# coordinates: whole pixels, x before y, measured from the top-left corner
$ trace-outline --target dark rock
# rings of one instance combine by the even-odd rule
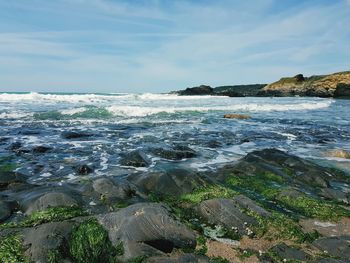
[[[0,223],[4,221],[5,220],[10,217],[11,213],[11,209],[9,205],[5,202],[1,200],[0,201]]]
[[[63,132],[62,132],[61,136],[65,139],[77,139],[91,137],[92,135],[88,133],[79,131],[65,131]]]
[[[50,207],[65,206],[77,206],[78,204],[77,200],[75,200],[72,196],[67,193],[59,192],[50,192],[42,195],[38,198],[31,200],[27,207],[25,207],[25,213],[28,214],[32,214],[33,212],[46,210],[46,209]]]
[[[205,184],[204,178],[188,170],[182,169],[172,169],[165,172],[154,172],[148,173],[141,175],[130,175],[127,179],[137,186],[140,190],[147,194],[152,193],[156,193],[164,195],[180,196],[184,194],[192,192],[196,187],[204,186]]]
[[[0,190],[7,188],[9,185],[17,183],[21,183],[25,182],[25,178],[21,175],[15,172],[7,171],[0,171]]]
[[[236,114],[226,114],[225,113],[224,118],[233,119],[248,119],[252,117],[248,115]]]
[[[229,199],[218,198],[204,201],[199,204],[196,209],[198,215],[210,224],[221,225],[229,229],[237,229],[238,233],[242,235],[247,233],[247,227],[257,223],[255,219],[241,212],[240,208],[236,205],[234,201]]]
[[[37,146],[32,149],[33,153],[44,153],[52,149],[52,148],[45,146]]]
[[[189,147],[187,146],[177,146],[172,149],[160,148],[156,148],[152,150],[152,153],[163,158],[173,160],[179,160],[187,158],[192,158],[196,156],[196,152]]]
[[[27,248],[25,254],[34,262],[47,262],[48,256],[49,251],[54,250],[60,250],[65,247],[68,241],[69,236],[75,223],[69,222],[52,222],[54,223],[41,224],[43,225],[23,230],[23,245]]]
[[[335,237],[326,237],[320,238],[313,242],[313,245],[320,249],[322,251],[327,253],[332,256],[335,257],[342,259],[349,259],[350,257],[350,245],[349,247],[350,241],[350,236],[337,236]]]
[[[221,86],[214,88],[214,95],[224,96],[235,97],[258,96],[258,92],[262,90],[262,88],[266,86],[266,84],[253,84],[249,85],[241,85],[225,86]]]
[[[350,98],[350,84],[343,83],[339,83],[338,85],[337,83],[336,89],[334,93],[334,97],[337,98]]]
[[[311,259],[311,256],[303,251],[292,247],[290,247],[283,243],[280,244],[278,244],[269,250],[276,254],[280,257],[287,260],[292,260],[305,262]]]
[[[296,74],[298,75],[294,76],[294,78],[297,82],[301,82],[305,81],[305,79],[303,75],[304,74]]]
[[[93,172],[93,169],[89,166],[85,164],[78,166],[76,169],[77,174],[81,175],[85,175],[89,174]]]
[[[210,261],[208,257],[200,255],[190,254],[183,254],[185,255],[166,256],[158,256],[150,258],[145,261],[148,263],[209,263]]]
[[[271,214],[271,213],[267,211],[256,203],[256,202],[247,197],[243,195],[237,195],[233,197],[233,201],[240,207],[244,209],[248,209],[256,213],[261,216],[266,217],[270,216]]]
[[[102,196],[109,201],[112,201],[118,199],[127,199],[135,195],[136,190],[131,187],[129,183],[124,181],[124,182],[121,181],[117,182],[112,180],[108,178],[100,178],[93,181],[93,190]]]
[[[101,225],[108,231],[111,242],[115,245],[122,241],[123,243],[127,242],[131,242],[133,249],[130,249],[131,252],[138,251],[137,254],[128,252],[123,255],[123,260],[126,261],[136,256],[143,256],[145,250],[148,254],[153,254],[151,247],[152,248],[156,249],[158,255],[162,253],[170,253],[173,248],[194,248],[196,245],[196,238],[194,233],[183,224],[173,219],[166,207],[156,203],[139,203],[130,206],[119,211],[97,216],[97,218]],[[147,245],[150,249],[145,249]]]
[[[178,92],[179,95],[212,95],[213,93],[213,88],[209,86],[205,85],[201,85],[201,86],[189,88],[186,89]]]
[[[123,156],[120,162],[122,165],[127,166],[141,167],[145,167],[149,166],[151,162],[144,152],[143,152],[140,150],[136,150],[128,153]]]

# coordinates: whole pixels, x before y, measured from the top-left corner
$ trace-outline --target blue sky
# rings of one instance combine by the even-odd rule
[[[201,84],[208,84],[214,86],[230,84],[269,83],[282,77],[302,73],[306,75],[322,74],[350,69],[350,0],[236,0],[226,1],[194,0],[190,1],[152,0],[119,1],[113,0],[0,0],[0,91],[99,92],[164,92]]]

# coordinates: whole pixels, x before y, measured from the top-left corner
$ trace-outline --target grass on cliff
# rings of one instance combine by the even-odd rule
[[[122,244],[114,247],[109,239],[107,231],[94,219],[91,219],[84,222],[77,227],[72,231],[69,243],[69,248],[70,254],[74,262],[81,263],[88,263],[111,262],[115,262],[115,256],[120,255],[124,252]]]
[[[0,263],[17,263],[22,262],[29,263],[29,261],[24,255],[24,250],[21,237],[18,235],[9,235],[0,239]]]
[[[70,219],[75,217],[88,215],[86,214],[88,213],[81,208],[76,206],[61,206],[57,207],[51,207],[43,211],[39,211],[35,212],[29,216],[23,221],[18,223],[5,223],[0,225],[0,229],[19,227],[29,227],[39,225],[44,223],[61,221]]]

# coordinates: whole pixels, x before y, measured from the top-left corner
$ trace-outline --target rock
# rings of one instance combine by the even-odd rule
[[[194,248],[196,245],[196,238],[194,233],[183,224],[173,219],[166,207],[156,203],[138,203],[118,211],[97,216],[99,223],[108,231],[109,237],[114,246],[120,242],[132,242],[134,247],[132,251],[138,251],[138,253],[133,253],[132,257],[145,255],[143,251],[149,252],[153,249],[145,249],[145,245],[151,247],[159,251],[159,253],[169,253],[175,248]],[[127,261],[131,259],[130,253],[125,253],[123,257],[123,261]]]
[[[350,71],[340,72],[332,74],[320,76],[313,76],[306,78],[300,74],[293,77],[282,78],[278,81],[270,84],[263,88],[259,94],[259,95],[264,96],[293,96],[297,95],[301,96],[336,97],[349,97],[350,91]]]
[[[32,151],[34,153],[44,153],[50,150],[51,150],[51,148],[46,146],[37,146],[33,148]]]
[[[122,165],[127,166],[141,167],[145,167],[149,166],[151,162],[144,152],[143,152],[140,150],[136,150],[128,153],[123,156],[120,162]]]
[[[2,222],[11,216],[11,209],[9,205],[5,202],[1,200],[0,201],[0,223]]]
[[[156,148],[152,150],[152,153],[156,155],[165,159],[175,160],[179,160],[187,158],[192,158],[196,156],[196,152],[189,147],[187,146],[176,146],[172,149],[160,148]]]
[[[235,119],[248,119],[252,117],[248,115],[236,114],[226,114],[225,113],[224,118]]]
[[[48,262],[48,254],[50,250],[60,250],[67,244],[69,236],[75,223],[64,221],[66,222],[55,222],[51,223],[43,224],[39,226],[23,230],[23,245],[27,248],[25,252],[26,256],[30,257],[33,262]]]
[[[328,152],[327,151],[327,156],[332,157],[348,159],[350,159],[350,152],[349,152],[345,150],[339,149],[337,150],[332,150]]]
[[[131,187],[127,182],[116,182],[108,178],[100,178],[95,180],[94,180],[92,185],[94,190],[95,191],[109,201],[113,201],[118,199],[122,199],[122,200],[130,198],[135,194],[136,190]]]
[[[349,259],[350,257],[350,236],[338,236],[336,237],[328,237],[320,238],[313,242],[312,244],[318,248],[323,252],[325,252],[331,256],[342,259]]]
[[[233,201],[240,207],[244,209],[248,209],[263,217],[267,217],[271,215],[271,213],[267,211],[256,203],[256,202],[247,197],[243,195],[237,195],[233,197]]]
[[[212,199],[201,202],[196,208],[196,210],[199,216],[206,221],[211,224],[219,225],[223,226],[228,229],[236,229],[240,235],[247,234],[248,230],[247,229],[249,226],[257,223],[255,219],[241,212],[240,208],[237,206],[233,200],[220,198],[215,198],[217,199]]]
[[[41,211],[45,210],[50,207],[65,206],[77,206],[78,202],[72,197],[66,193],[60,192],[49,192],[51,193],[46,193],[42,195],[38,198],[33,201],[31,201],[27,207],[26,206],[25,213],[29,215],[33,213],[34,212]]]
[[[79,131],[65,131],[63,132],[62,132],[61,136],[65,139],[77,139],[91,137],[92,135],[88,133]]]
[[[336,87],[336,89],[334,93],[334,97],[337,98],[350,98],[350,83],[338,83]]]
[[[7,171],[1,171],[0,169],[0,190],[6,189],[9,185],[17,183],[21,183],[25,182],[25,178],[21,175],[15,172]]]
[[[81,175],[85,175],[89,174],[93,172],[93,169],[89,166],[85,164],[78,166],[76,169],[77,174]]]
[[[176,255],[168,257],[166,256],[160,256],[152,257],[146,260],[146,263],[209,263],[210,261],[208,257],[199,255],[191,254],[185,254],[183,255]]]
[[[189,88],[186,89],[178,92],[179,95],[212,95],[213,93],[213,88],[209,86],[205,85],[201,85],[201,86]]]
[[[197,187],[206,185],[204,179],[195,173],[190,171],[186,169],[172,169],[165,172],[155,172],[147,173],[140,175],[133,174],[128,177],[128,180],[137,186],[140,190],[147,194],[152,193],[156,193],[164,195],[180,196],[191,192]]]
[[[311,258],[311,256],[303,251],[292,247],[290,247],[283,243],[279,244],[270,249],[270,251],[278,255],[280,258],[292,261],[300,261],[305,262],[310,260]]]

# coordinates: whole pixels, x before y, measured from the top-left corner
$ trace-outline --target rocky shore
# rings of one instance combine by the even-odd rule
[[[350,215],[349,176],[340,170],[323,167],[280,150],[272,148],[251,152],[237,162],[223,166],[215,171],[196,172],[177,168],[161,172],[143,172],[120,176],[108,176],[88,177],[94,167],[86,166],[76,167],[82,178],[79,182],[54,184],[49,181],[45,184],[28,183],[26,176],[15,171],[2,160],[0,175],[0,262],[219,262],[350,262]],[[174,160],[196,155],[191,149],[182,147],[174,150],[155,149],[156,153]],[[122,161],[130,166],[141,167],[148,164],[147,156],[138,151],[125,154]]]
[[[175,93],[181,95],[210,95],[236,97],[269,97],[273,96],[280,97],[301,96],[318,97],[350,98],[350,71],[345,71],[327,75],[320,75],[318,76],[304,77],[301,73],[293,77],[286,77],[268,85],[264,84],[241,85],[229,86],[223,86],[214,88],[204,85],[174,92]]]

